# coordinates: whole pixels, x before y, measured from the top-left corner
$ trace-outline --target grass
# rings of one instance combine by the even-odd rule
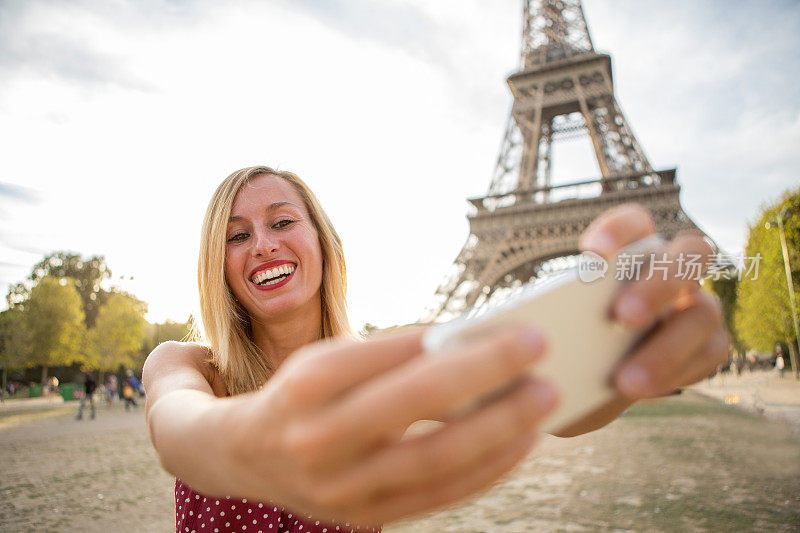
[[[736,407],[724,404],[712,399],[689,393],[652,400],[639,402],[625,412],[624,417],[680,417],[703,416],[726,416],[754,420],[761,419],[756,415],[745,411]]]
[[[665,477],[688,477],[697,484],[685,494],[654,489],[642,491],[641,508],[647,512],[646,527],[662,531],[678,531],[701,528],[713,531],[800,530],[800,447],[788,429],[754,414],[693,393],[637,404],[626,413],[627,422],[644,429],[663,422],[660,430],[640,437],[651,451],[663,460]]]

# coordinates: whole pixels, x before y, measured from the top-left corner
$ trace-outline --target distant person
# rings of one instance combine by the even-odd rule
[[[555,407],[558,392],[548,382],[531,376],[528,369],[546,353],[546,332],[526,327],[495,330],[448,349],[448,357],[427,357],[420,344],[424,327],[359,342],[351,331],[346,311],[346,276],[342,242],[313,192],[296,175],[262,166],[235,171],[219,185],[209,204],[202,227],[198,273],[201,319],[208,344],[166,342],[149,355],[142,374],[147,392],[147,423],[162,466],[176,476],[175,493],[176,530],[343,532],[376,530],[381,523],[453,503],[491,484],[526,456],[538,437],[540,421]],[[728,344],[718,304],[693,281],[652,279],[631,282],[620,295],[617,319],[635,331],[651,331],[612,378],[618,394],[604,406],[559,433],[562,437],[582,434],[608,424],[636,400],[664,395],[704,378],[726,357]],[[653,220],[643,208],[625,205],[603,215],[588,228],[581,245],[607,257],[623,247],[653,233]],[[670,256],[713,253],[699,236],[682,235],[664,245]],[[429,266],[419,250],[398,245],[397,253],[386,261],[401,261],[411,272]],[[351,209],[360,213],[364,227],[375,224],[369,218],[378,196],[353,197]],[[403,438],[408,426],[420,419],[444,420],[432,433]],[[375,288],[390,302],[395,285],[391,279]],[[407,215],[428,217],[433,235],[437,222],[412,208]],[[454,417],[453,412],[469,403],[474,409]],[[487,400],[486,392],[502,389]]]
[[[112,374],[109,377],[107,381],[106,392],[106,397],[107,405],[111,406],[115,403],[118,398],[119,388],[117,376]]]
[[[722,364],[717,368],[716,372],[719,377],[720,384],[725,387],[726,381],[726,374],[728,365],[726,364]],[[710,384],[710,380],[709,378],[709,382]]]
[[[90,371],[86,371],[84,374],[84,394],[80,401],[79,410],[76,419],[81,420],[83,415],[83,411],[86,403],[90,403],[91,411],[90,419],[95,419],[96,409],[95,411],[94,394],[96,387],[96,383],[93,378]]]
[[[782,346],[778,346],[776,352],[777,356],[775,362],[775,367],[779,374],[780,379],[783,379],[785,368],[785,361]]]
[[[58,388],[59,382],[58,377],[52,376],[47,380],[47,384],[44,389],[45,391],[45,395],[49,397],[50,401],[54,400],[58,392]]]
[[[141,386],[140,381],[135,376],[131,370],[128,370],[126,383],[123,389],[123,398],[125,402],[125,408],[127,412],[131,407],[135,408],[139,405],[136,402],[136,396]]]
[[[747,368],[750,373],[752,373],[758,362],[757,355],[754,351],[750,351],[747,355]]]

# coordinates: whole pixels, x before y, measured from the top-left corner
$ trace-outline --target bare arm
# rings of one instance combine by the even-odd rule
[[[165,468],[200,492],[264,501],[271,500],[322,519],[377,524],[447,505],[490,484],[524,457],[536,439],[539,421],[555,406],[557,394],[549,385],[526,374],[529,366],[543,356],[546,342],[541,334],[524,327],[494,331],[441,357],[422,357],[421,331],[400,332],[365,342],[325,341],[310,345],[290,356],[261,390],[231,398],[215,398],[213,383],[205,373],[204,355],[196,345],[171,343],[159,347],[147,360],[144,379],[148,394],[148,423],[154,445]],[[419,419],[437,419],[510,383],[516,384],[489,402],[424,434],[401,438],[403,430]]]
[[[231,440],[218,438],[221,431],[235,423],[232,408],[236,400],[216,398],[210,383],[211,377],[204,361],[206,353],[202,347],[191,343],[166,342],[157,347],[149,356],[143,369],[143,383],[147,392],[146,415],[151,438],[162,465],[167,471],[203,492],[219,495],[229,494],[232,487],[226,486],[226,471],[228,466],[223,459],[230,454],[224,448]]]

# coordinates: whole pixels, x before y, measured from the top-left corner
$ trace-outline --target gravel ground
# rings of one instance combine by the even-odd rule
[[[142,408],[127,412],[120,406],[99,409],[96,420],[74,420],[78,404],[72,403],[55,410],[0,420],[0,447],[3,451],[2,476],[0,483],[0,531],[84,531],[88,532],[131,531],[170,531],[174,526],[172,478],[161,469],[149,440]]]
[[[628,531],[800,531],[800,444],[788,425],[761,417],[689,392],[681,396],[638,405],[605,429],[573,439],[546,438],[514,473],[483,494],[462,505],[385,527],[387,533],[425,532]],[[126,412],[119,406],[99,410],[97,420],[74,421],[75,404],[67,404],[48,411],[0,416],[0,446],[3,450],[0,479],[0,531],[170,531],[173,527],[173,479],[160,468],[146,432],[142,410]]]
[[[719,400],[742,409],[790,424],[800,433],[800,381],[794,379],[790,371],[786,371],[783,377],[775,370],[763,370],[759,371],[745,371],[737,375],[730,373],[719,374],[694,386],[693,390],[702,394]]]

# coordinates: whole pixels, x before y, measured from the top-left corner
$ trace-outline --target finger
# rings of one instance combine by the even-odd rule
[[[604,257],[609,258],[618,250],[655,232],[654,222],[648,210],[637,204],[626,204],[621,206],[608,210],[595,219],[583,233],[579,240],[579,249],[586,251],[592,251]]]
[[[445,425],[437,430],[402,442],[396,446],[380,451],[359,466],[344,473],[344,477],[337,480],[337,485],[352,501],[365,492],[368,499],[373,494],[401,491],[415,485],[436,483],[441,480],[454,478],[479,467],[487,456],[492,456],[538,426],[545,415],[553,410],[557,402],[557,393],[553,386],[546,382],[527,377],[519,386],[489,404],[457,421]]]
[[[399,518],[431,510],[457,501],[489,486],[511,470],[523,459],[527,456],[538,437],[538,431],[533,431],[521,437],[501,453],[489,459],[484,463],[456,478],[444,480],[434,485],[418,487],[402,494],[392,494],[371,503],[363,521],[370,523],[395,520]]]
[[[636,351],[632,356],[623,363],[615,374],[614,383],[619,392],[628,398],[637,399],[657,397],[673,389],[680,375],[691,369],[696,369],[699,363],[691,358],[720,327],[720,319],[704,298],[696,298],[692,295],[685,297],[692,302],[685,308],[671,315],[656,330]]]
[[[318,467],[336,465],[373,447],[400,428],[404,429],[417,420],[437,419],[517,378],[543,354],[545,346],[543,334],[527,327],[509,327],[473,338],[467,343],[451,346],[433,356],[415,359],[363,384],[292,430],[290,436],[295,449],[308,449],[307,455],[319,459]]]
[[[730,342],[729,337],[726,331],[720,330],[691,358],[697,363],[690,368],[687,368],[675,381],[674,388],[679,388],[688,386],[698,382],[712,375],[720,365],[728,362]]]
[[[714,253],[708,243],[700,235],[687,233],[680,235],[665,245],[662,250],[648,256],[649,261],[643,266],[639,279],[633,281],[624,287],[614,303],[613,314],[623,324],[630,327],[640,329],[651,325],[662,312],[669,307],[682,292],[697,289],[699,279],[708,267],[710,254]],[[695,264],[699,268],[689,268],[690,264]]]
[[[274,379],[289,391],[289,399],[295,407],[324,404],[348,390],[420,355],[423,351],[421,341],[425,328],[415,328],[411,330],[383,335],[370,340],[362,342],[341,339],[319,342],[298,351],[289,358]]]

